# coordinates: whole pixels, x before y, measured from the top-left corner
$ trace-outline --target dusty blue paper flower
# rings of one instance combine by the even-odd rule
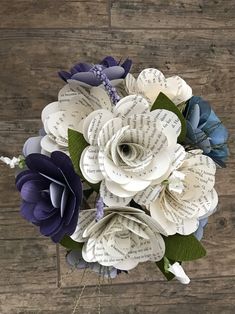
[[[77,80],[91,86],[97,86],[101,84],[100,80],[91,71],[94,65],[85,63],[78,63],[73,66],[70,70],[70,72],[62,71],[58,73],[61,78],[65,81],[70,80],[68,79]],[[103,59],[100,63],[102,67],[104,73],[108,78],[109,80],[113,80],[123,78],[129,73],[132,63],[131,59],[126,59],[122,64],[114,59],[113,57],[109,56]]]
[[[199,224],[198,229],[194,232],[194,236],[200,241],[203,237],[204,229],[206,226],[208,222],[208,218],[207,217],[199,220]]]
[[[42,139],[46,134],[45,130],[44,129],[40,129],[39,131],[39,135],[37,136],[31,137],[26,140],[24,144],[22,152],[25,157],[29,155],[29,154],[36,153],[41,153],[41,146],[40,144]]]
[[[23,154],[25,157],[33,153],[41,153],[41,147],[40,143],[43,137],[44,136],[34,136],[36,137],[32,137],[28,138],[24,144],[23,149]]]
[[[111,266],[109,267],[103,266],[96,262],[92,263],[89,263],[84,260],[80,251],[72,250],[67,254],[66,259],[69,265],[70,265],[77,268],[78,269],[83,269],[88,268],[95,272],[96,273],[102,276],[102,277],[114,279],[120,272],[120,271],[115,268]]]
[[[80,179],[74,171],[70,158],[62,152],[57,151],[52,153],[51,157],[36,153],[26,156],[26,163],[28,170],[22,171],[16,178],[16,185],[21,194],[22,199],[21,214],[27,220],[40,227],[40,232],[44,235],[50,237],[55,242],[59,242],[64,236],[73,234],[77,225],[79,210],[82,198],[82,188]]]
[[[226,143],[228,138],[228,132],[227,130],[210,106],[209,103],[200,97],[194,95],[189,101],[184,113],[185,117],[187,121],[187,128],[186,143],[194,146],[203,150],[204,154],[208,155],[210,157],[216,162],[220,164],[225,161],[228,156],[228,148]]]

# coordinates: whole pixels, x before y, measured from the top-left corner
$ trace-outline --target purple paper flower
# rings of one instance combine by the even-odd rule
[[[29,169],[20,173],[16,178],[16,188],[20,191],[22,199],[21,213],[24,218],[30,222],[40,227],[40,232],[45,236],[51,237],[54,242],[59,242],[66,235],[70,235],[74,232],[78,222],[78,216],[82,198],[82,185],[79,177],[74,171],[71,161],[67,155],[61,152],[57,151],[52,153],[51,157],[36,153],[26,156],[26,164]]]
[[[78,63],[73,66],[70,70],[70,72],[62,71],[58,73],[61,78],[66,82],[70,79],[79,81],[88,85],[93,86],[97,86],[101,84],[100,80],[99,80],[91,70],[94,65],[85,63]],[[114,59],[112,56],[108,56],[99,63],[102,67],[103,72],[107,77],[110,80],[125,78],[129,72],[132,64],[131,60],[127,58],[122,64]]]

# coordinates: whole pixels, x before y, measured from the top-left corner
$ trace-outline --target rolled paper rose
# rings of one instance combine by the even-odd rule
[[[80,161],[80,168],[85,179],[89,182],[94,184],[101,181],[100,193],[106,206],[127,205],[136,196],[138,200],[142,195],[142,192],[147,189],[147,194],[153,198],[157,197],[157,193],[153,195],[156,190],[151,193],[151,189],[168,176],[174,156],[173,152],[175,151],[177,144],[177,138],[181,130],[181,123],[177,116],[173,113],[164,109],[150,111],[148,101],[143,97],[139,95],[130,95],[120,100],[113,109],[112,105],[106,106],[106,109],[95,110],[84,119],[83,124],[82,133],[86,140],[91,145],[84,149]]]
[[[168,179],[163,182],[163,186],[158,199],[149,206],[151,215],[159,225],[162,234],[169,235],[177,233],[184,235],[190,234],[196,231],[199,226],[199,220],[207,217],[214,213],[216,207],[218,202],[218,197],[214,187],[216,166],[212,159],[207,156],[201,154],[200,151],[191,151],[185,154],[185,158],[176,164],[174,169]]]
[[[136,80],[133,75],[129,73],[128,74],[125,79],[125,83],[128,94],[140,94],[149,99],[150,102],[153,103],[161,92],[163,93],[169,98],[177,105],[185,102],[192,97],[192,89],[183,79],[178,76],[173,76],[166,79],[162,72],[157,69],[153,68],[147,68],[142,71]]]
[[[110,207],[104,209],[104,217],[96,223],[96,209],[84,210],[79,213],[79,223],[74,233],[71,237],[74,241],[84,243],[82,250],[82,257],[87,262],[98,263],[103,266],[114,267],[120,270],[130,270],[137,266],[139,262],[150,261],[157,261],[161,260],[165,252],[165,244],[163,239],[158,230],[157,224],[150,216],[145,214],[142,210],[130,207]]]
[[[225,127],[212,109],[209,103],[202,98],[197,96],[193,96],[189,101],[187,106],[184,112],[185,117],[187,121],[187,129],[186,144],[192,145],[194,148],[198,148],[202,149],[204,153],[213,159],[220,164],[220,161],[224,162],[228,156],[228,145],[227,147],[228,132]]]
[[[74,231],[78,222],[78,216],[82,198],[82,188],[80,179],[74,171],[71,161],[68,156],[61,152],[57,152],[52,153],[51,158],[41,154],[31,154],[26,157],[26,164],[29,169],[20,173],[16,178],[16,188],[20,191],[22,199],[21,213],[24,218],[35,225],[39,226],[41,233],[45,236],[51,237],[54,242],[58,242],[66,235],[71,235]]]
[[[100,80],[90,71],[94,65],[86,63],[78,63],[71,68],[70,72],[62,71],[58,73],[59,75],[64,81],[73,80],[79,81],[82,85],[89,86],[97,86],[101,84]],[[130,70],[132,63],[131,59],[126,59],[123,63],[117,62],[112,56],[108,56],[99,63],[102,67],[104,73],[108,78],[109,80],[113,80],[125,78]]]

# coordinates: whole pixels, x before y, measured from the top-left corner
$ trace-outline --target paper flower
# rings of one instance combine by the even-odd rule
[[[73,267],[75,267],[78,269],[84,269],[88,268],[101,276],[106,278],[109,279],[109,278],[113,279],[117,277],[117,276],[121,271],[113,267],[109,267],[103,266],[96,262],[94,263],[89,263],[87,262],[83,259],[81,251],[73,250],[69,252],[68,253],[66,257],[67,262]]]
[[[46,134],[41,141],[42,153],[49,154],[57,150],[63,151],[68,155],[68,128],[81,132],[83,132],[83,123],[85,118],[95,110],[104,109],[112,110],[112,105],[109,97],[106,91],[100,87],[92,87],[88,93],[85,89],[75,84],[72,88],[68,83],[60,91],[58,95],[58,101],[50,103],[43,109],[41,117]]]
[[[25,157],[33,153],[41,153],[41,146],[40,144],[43,137],[44,136],[34,136],[36,137],[31,137],[28,139],[26,141],[23,147],[23,154]]]
[[[203,155],[198,151],[190,151],[182,163],[177,166],[168,179],[165,186],[161,191],[158,199],[149,206],[151,215],[158,223],[162,233],[167,235],[171,235],[177,233],[184,235],[190,234],[197,230],[199,225],[199,219],[204,218],[212,214],[217,205],[218,199],[216,191],[214,189],[216,165],[209,157]],[[175,184],[171,185],[171,180],[173,179],[174,183]],[[178,184],[176,184],[176,178],[178,178]]]
[[[160,92],[164,93],[170,99],[177,105],[181,103],[185,102],[192,97],[192,89],[183,79],[178,76],[173,76],[166,79],[163,73],[158,70],[154,68],[147,68],[142,71],[136,80],[133,75],[129,73],[126,77],[125,81],[127,90],[129,94],[140,94],[149,99],[152,104],[155,101]]]
[[[200,242],[203,237],[204,230],[208,222],[208,218],[207,217],[205,218],[201,218],[199,221],[198,229],[194,232],[195,237],[196,237]]]
[[[163,180],[169,175],[169,171],[177,141],[177,138],[181,130],[181,125],[180,121],[176,115],[169,111],[160,109],[150,112],[148,100],[139,95],[130,95],[119,101],[113,109],[102,109],[94,111],[84,119],[83,126],[83,135],[90,146],[84,149],[80,161],[80,168],[85,179],[89,182],[94,184],[101,181],[100,193],[105,204],[109,206],[122,205],[127,205],[134,196],[139,192],[143,191],[151,185],[155,185]]]
[[[189,101],[184,114],[187,121],[187,134],[186,143],[194,146],[194,147],[202,149],[204,153],[209,156],[216,161],[224,161],[228,156],[228,148],[226,143],[228,138],[228,132],[215,113],[211,108],[208,102],[197,96],[193,96]]]
[[[201,98],[193,96],[191,87],[179,76],[166,77],[156,68],[145,68],[136,79],[130,72],[132,61],[127,59],[122,63],[109,56],[98,64],[78,63],[68,72],[60,71],[59,75],[67,84],[59,91],[58,100],[47,105],[42,112],[43,127],[38,136],[29,138],[24,144],[22,156],[11,158],[1,156],[0,160],[13,168],[29,168],[23,171],[17,169],[16,185],[21,194],[22,200],[21,213],[26,219],[39,227],[41,233],[64,246],[69,252],[66,257],[69,264],[79,269],[89,268],[106,277],[114,278],[120,272],[135,268],[140,262],[153,261],[167,279],[171,279],[173,274],[183,283],[188,283],[189,279],[178,261],[194,260],[205,256],[206,251],[200,241],[209,216],[216,210],[218,198],[214,188],[216,164],[223,166],[228,153],[227,141],[228,132],[207,102]],[[84,207],[93,209],[80,209],[82,199]],[[80,178],[84,181],[82,188]]]
[[[86,63],[78,63],[71,68],[70,72],[60,71],[59,76],[66,82],[69,80],[74,80],[79,81],[81,85],[86,86],[97,86],[101,84],[100,80],[91,72],[91,68],[95,65]],[[123,63],[116,61],[112,56],[108,56],[103,59],[100,63],[103,69],[104,74],[108,77],[109,80],[114,80],[121,79],[125,78],[131,68],[132,62],[130,59],[126,59]]]
[[[21,213],[24,218],[30,222],[40,227],[40,232],[44,235],[50,237],[54,242],[58,242],[66,235],[71,235],[77,226],[79,209],[82,198],[82,186],[79,178],[74,171],[70,159],[64,153],[58,152],[53,152],[50,158],[41,154],[31,154],[26,157],[26,164],[29,169],[20,173],[16,178],[16,188],[20,191],[22,199]]]
[[[81,242],[85,242],[82,251],[82,255],[85,261],[90,262],[97,262],[104,266],[112,266],[121,270],[129,270],[137,266],[139,262],[150,261],[159,261],[163,257],[165,250],[165,244],[163,238],[159,233],[155,221],[149,216],[142,211],[135,208],[127,207],[111,207],[105,209],[104,217],[96,223],[95,219],[96,211],[95,209],[81,211],[79,215],[79,223],[75,232],[71,237],[74,241]]]

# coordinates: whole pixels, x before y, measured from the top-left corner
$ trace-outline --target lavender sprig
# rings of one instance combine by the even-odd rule
[[[100,196],[97,201],[96,204],[96,219],[97,223],[100,219],[102,219],[104,215],[104,205],[103,198]]]
[[[114,105],[120,100],[120,96],[118,95],[116,90],[115,87],[113,87],[110,81],[107,76],[103,71],[103,69],[101,65],[94,65],[90,71],[99,79],[104,86],[110,97]]]

